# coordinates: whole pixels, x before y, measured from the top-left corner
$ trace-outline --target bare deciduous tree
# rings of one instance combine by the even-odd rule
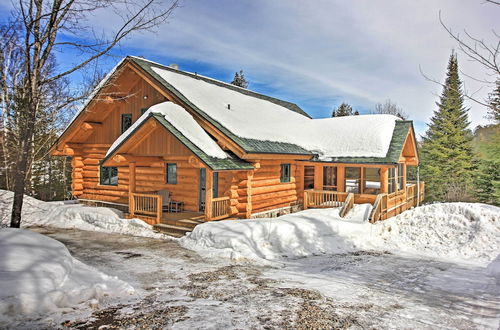
[[[383,103],[377,103],[375,106],[375,113],[380,114],[389,114],[394,115],[404,120],[408,119],[408,117],[407,113],[405,113],[403,109],[394,102],[393,102],[389,99],[388,99]]]
[[[14,197],[11,220],[11,227],[20,227],[23,198],[33,152],[33,140],[37,117],[42,106],[47,86],[63,80],[108,53],[125,38],[134,32],[154,29],[158,25],[166,21],[178,4],[177,0],[167,2],[159,0],[20,0],[12,15],[21,27],[22,32],[20,40],[23,72],[22,78],[17,87],[21,90],[17,95],[16,117],[18,121],[20,154],[16,168],[14,188]],[[95,29],[86,25],[89,17],[101,10],[105,10],[110,19],[117,18],[120,22],[113,31]],[[60,51],[80,51],[79,62],[62,70],[57,70],[53,66],[54,53]],[[56,106],[60,109],[75,101],[71,97]]]

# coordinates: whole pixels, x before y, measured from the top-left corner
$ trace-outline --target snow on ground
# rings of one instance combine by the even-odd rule
[[[23,216],[21,224],[22,227],[40,226],[48,226],[57,228],[76,229],[91,231],[97,231],[111,233],[117,233],[127,235],[157,238],[167,238],[167,236],[157,233],[152,230],[152,226],[138,219],[124,219],[122,212],[111,208],[97,207],[91,207],[73,203],[55,202],[44,202],[25,195],[23,206]],[[9,226],[13,194],[11,191],[0,190],[0,225]]]
[[[134,293],[134,289],[129,285],[116,277],[110,277],[83,263],[73,258],[64,244],[46,236],[23,229],[1,228],[0,236],[0,325],[4,320],[11,322],[13,318],[22,318],[26,315],[40,314],[46,317],[47,313],[68,311],[97,304],[107,298],[119,296],[127,296]]]
[[[311,119],[272,102],[211,83],[175,71],[152,67],[153,71],[170,84],[200,109],[205,112],[212,118],[240,137],[296,144],[308,150],[318,152],[321,158],[340,157],[385,157],[390,144],[397,117],[390,115],[370,115],[317,119]]]
[[[339,218],[339,209],[322,209],[308,210],[271,219],[261,219],[237,221],[230,220],[203,224],[196,227],[193,232],[180,240],[182,246],[196,251],[205,256],[220,256],[235,259],[248,259],[263,262],[283,260],[284,257],[295,258],[326,254],[334,254],[365,250],[386,251],[397,253],[409,254],[486,264],[495,258],[500,250],[500,208],[483,204],[463,203],[443,203],[422,206],[405,212],[389,220],[379,222],[373,225],[365,221],[370,210],[370,205],[356,205],[345,219]]]

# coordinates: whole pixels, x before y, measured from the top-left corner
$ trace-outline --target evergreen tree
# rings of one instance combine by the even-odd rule
[[[488,113],[488,117],[494,121],[494,122],[499,123],[500,121],[500,79],[496,79],[496,86],[494,90],[489,94],[488,103],[490,107]]]
[[[231,80],[231,84],[244,88],[247,88],[249,84],[244,75],[243,70],[240,70],[239,73],[237,72],[236,71],[233,80],[232,82]]]
[[[357,111],[354,112],[353,107],[348,104],[344,102],[338,107],[338,108],[333,110],[332,115],[332,117],[350,116],[353,115],[359,115],[359,112]]]
[[[490,160],[482,159],[478,161],[477,170],[475,174],[474,181],[474,185],[475,189],[474,193],[479,202],[487,203],[493,205],[500,206],[500,173],[498,170],[500,167],[500,161],[496,160]]]
[[[426,195],[428,200],[435,201],[453,201],[464,200],[468,198],[468,192],[471,182],[473,165],[472,160],[473,156],[471,143],[472,135],[468,128],[469,124],[467,110],[463,104],[464,98],[458,72],[458,63],[456,54],[452,53],[448,65],[447,76],[440,99],[437,103],[438,108],[434,113],[423,140],[421,151],[422,167],[422,178],[426,183]]]

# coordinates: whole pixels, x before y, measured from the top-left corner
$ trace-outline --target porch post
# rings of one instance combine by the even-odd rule
[[[343,166],[338,166],[337,169],[337,183],[336,181],[337,187],[337,191],[340,192],[345,192],[345,167]]]
[[[213,186],[213,171],[207,168],[206,171],[206,177],[205,198],[205,219],[207,220],[211,220],[212,214],[212,208]]]
[[[133,216],[135,212],[135,206],[134,199],[132,195],[135,191],[136,187],[136,163],[134,162],[129,162],[129,187],[128,191],[129,201],[129,213]]]
[[[319,164],[315,164],[314,179],[314,190],[323,190],[323,165]]]
[[[387,193],[388,191],[388,169],[387,167],[383,167],[381,168],[380,169],[380,182],[381,184],[380,193]]]

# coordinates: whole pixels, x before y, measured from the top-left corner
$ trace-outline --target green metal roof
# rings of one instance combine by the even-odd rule
[[[402,151],[406,137],[410,128],[412,128],[412,121],[401,121],[399,120],[395,122],[395,126],[389,148],[386,157],[336,157],[331,159],[332,162],[345,163],[359,163],[382,164],[396,164],[398,161]]]
[[[163,115],[156,113],[150,113],[147,118],[130,133],[119,145],[114,148],[109,155],[102,160],[102,163],[106,162],[109,158],[119,150],[121,146],[141,128],[150,118],[154,118],[156,120],[185,146],[192,152],[207,166],[214,171],[235,170],[252,170],[253,168],[252,164],[238,158],[230,153],[226,152],[228,154],[228,158],[223,159],[209,156],[202,150],[193,143],[169,122],[165,118]]]
[[[194,74],[181,71],[156,63],[135,57],[129,57],[129,59],[138,65],[155,79],[169,91],[197,112],[206,120],[209,122],[248,153],[267,153],[284,154],[313,155],[313,153],[295,144],[269,141],[265,141],[240,137],[234,134],[229,130],[217,121],[210,117],[207,113],[200,109],[176,89],[155,72],[151,67],[156,67],[161,69],[170,71],[193,78],[193,79],[202,80],[220,87],[230,89],[237,92],[271,102],[284,107],[292,111],[311,118],[308,114],[295,104],[274,98],[235,86],[205,77]]]

